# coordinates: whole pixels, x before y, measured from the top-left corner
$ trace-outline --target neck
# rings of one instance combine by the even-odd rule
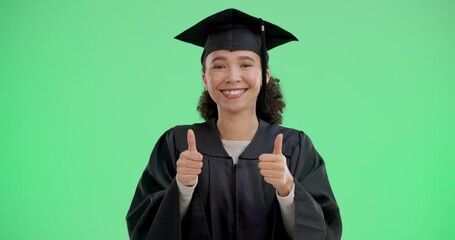
[[[259,122],[255,112],[251,113],[226,114],[225,114],[219,112],[218,120],[217,125],[222,140],[247,141],[251,141],[255,134],[259,126]]]

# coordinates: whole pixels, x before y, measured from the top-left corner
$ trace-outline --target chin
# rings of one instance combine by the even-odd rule
[[[225,114],[234,115],[245,112],[255,112],[255,105],[254,107],[240,106],[234,106],[230,105],[232,106],[225,106],[218,109],[218,111],[221,111],[225,113]]]

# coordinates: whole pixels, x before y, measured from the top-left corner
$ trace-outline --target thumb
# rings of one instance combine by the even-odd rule
[[[195,135],[192,129],[189,129],[187,133],[188,150],[191,151],[197,152],[196,143]]]
[[[273,154],[282,154],[282,148],[283,134],[279,133],[281,134],[278,134],[275,140]]]

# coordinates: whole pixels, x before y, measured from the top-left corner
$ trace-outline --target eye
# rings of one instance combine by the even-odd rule
[[[212,66],[212,69],[224,69],[225,67],[225,66],[220,64],[216,64]]]
[[[254,66],[252,64],[248,63],[244,63],[239,66],[242,68],[248,68]]]

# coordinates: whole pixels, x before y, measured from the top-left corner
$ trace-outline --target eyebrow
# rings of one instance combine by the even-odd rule
[[[223,56],[220,56],[215,58],[211,61],[212,63],[219,60],[222,61],[226,61],[227,59],[227,58]],[[254,62],[256,61],[252,58],[248,56],[239,56],[238,59],[243,60],[250,60]]]
[[[237,57],[241,60],[250,60],[254,62],[256,61],[252,58],[248,56],[239,56],[241,57]]]
[[[227,58],[223,56],[218,56],[220,57],[217,57],[213,59],[212,59],[211,63],[212,63],[219,60],[223,61],[227,60]]]

